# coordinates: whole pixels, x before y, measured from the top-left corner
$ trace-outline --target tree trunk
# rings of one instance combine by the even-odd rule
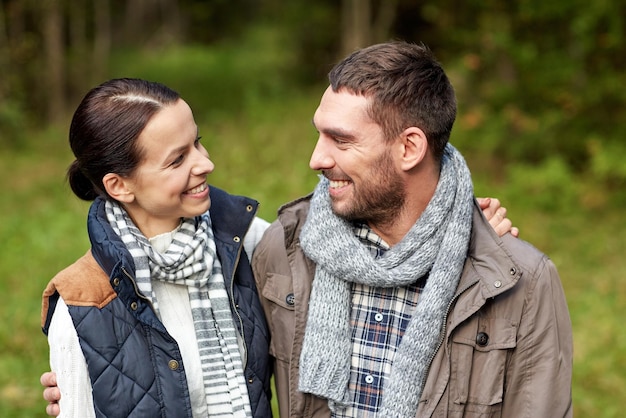
[[[63,18],[60,0],[42,0],[41,4],[43,13],[43,36],[44,56],[46,61],[43,72],[45,81],[45,89],[42,90],[47,92],[47,118],[49,122],[55,122],[60,121],[64,114],[66,108],[65,85],[65,62],[64,58],[65,54],[63,40]]]
[[[342,0],[342,35],[341,50],[342,56],[346,56],[355,50],[366,46],[370,44],[371,34],[370,28],[371,26],[371,0]]]
[[[178,0],[160,0],[161,17],[164,34],[163,38],[167,42],[176,43],[182,40],[181,32],[181,14]]]
[[[92,60],[92,52],[90,48],[88,50],[87,17],[87,9],[86,0],[72,0],[68,6],[69,52],[69,66],[68,70],[69,74],[68,86],[69,90],[69,97],[72,102],[76,101],[74,95],[82,95],[86,87],[92,83],[91,76],[92,72],[90,67]]]
[[[378,10],[375,21],[373,22],[372,35],[370,42],[375,43],[383,42],[388,40],[397,12],[397,8],[398,0],[380,0]]]
[[[93,64],[92,76],[95,80],[91,80],[91,84],[96,84],[102,82],[107,72],[112,42],[111,19],[111,9],[110,0],[94,0],[94,34],[93,57],[92,66]]]

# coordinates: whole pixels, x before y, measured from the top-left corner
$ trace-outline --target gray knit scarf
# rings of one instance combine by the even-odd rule
[[[174,235],[171,243],[165,253],[158,253],[134,224],[124,209],[117,202],[107,201],[105,208],[108,220],[115,232],[119,235],[134,259],[136,270],[136,280],[139,291],[149,299],[158,315],[158,301],[152,289],[151,280],[158,280],[187,287],[189,296],[201,363],[208,408],[210,417],[248,417],[252,416],[237,337],[221,267],[216,251],[209,213],[193,218],[185,218]]]
[[[378,415],[382,417],[415,417],[429,367],[438,345],[445,315],[459,281],[467,252],[472,224],[473,190],[470,173],[462,156],[449,144],[443,158],[439,181],[434,195],[424,212],[402,240],[376,260],[354,235],[352,225],[332,212],[328,189],[330,183],[323,177],[314,191],[308,216],[300,236],[302,250],[317,264],[309,305],[309,311],[300,363],[299,390],[328,399],[331,410],[346,406],[353,398],[348,392],[352,347],[350,326],[351,282],[377,287],[399,287],[406,286],[429,274],[415,310],[395,354],[390,374],[384,382],[382,400]]]

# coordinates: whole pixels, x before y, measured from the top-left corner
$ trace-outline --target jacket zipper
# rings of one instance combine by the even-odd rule
[[[243,369],[245,370],[247,366],[247,349],[244,331],[243,321],[240,315],[234,300],[234,289],[235,273],[240,260],[241,252],[243,249],[243,242],[241,242],[238,249],[237,256],[234,263],[231,277],[230,290],[230,300],[233,310],[236,315],[240,325],[241,335],[243,342],[244,359],[242,359],[243,365]]]
[[[438,343],[436,348],[431,355],[428,362],[428,366],[424,375],[422,379],[421,386],[423,388],[430,371],[432,364],[437,353],[445,341],[447,329],[447,321],[452,304],[466,291],[478,283],[478,280],[473,281],[475,282],[470,283],[459,292],[457,292],[448,304],[444,318],[443,324],[443,328],[440,335]]]
[[[152,303],[149,299],[141,294],[138,288],[135,280],[127,271],[123,266],[121,269],[124,274],[128,277],[133,285],[136,295],[150,306],[154,312],[156,312]]]

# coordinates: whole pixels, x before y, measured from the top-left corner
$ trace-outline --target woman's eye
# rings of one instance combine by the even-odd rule
[[[175,159],[171,164],[173,166],[175,166],[181,164],[184,159],[184,157],[185,156],[181,155]]]

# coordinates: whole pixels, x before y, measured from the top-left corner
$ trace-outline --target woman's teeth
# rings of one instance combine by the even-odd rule
[[[203,191],[207,188],[207,184],[205,183],[203,184],[198,186],[192,189],[187,190],[185,193],[188,194],[195,194],[199,193]]]

